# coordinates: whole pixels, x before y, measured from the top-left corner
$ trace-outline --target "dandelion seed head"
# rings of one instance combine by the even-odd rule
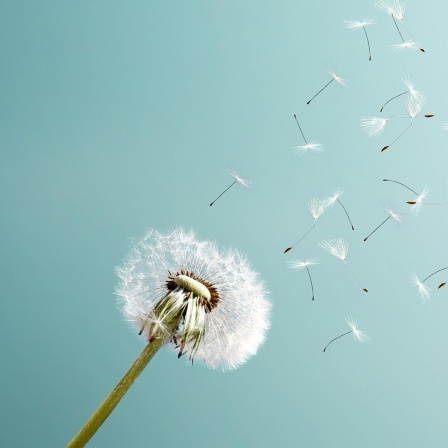
[[[339,197],[344,193],[344,190],[341,188],[339,187],[335,190],[334,191],[332,196],[327,198],[327,207],[332,207],[337,200],[338,202]]]
[[[307,258],[307,259],[303,261],[299,260],[292,260],[287,262],[287,266],[292,269],[300,270],[309,266],[319,264],[319,262],[317,258]]]
[[[363,331],[358,328],[358,324],[354,319],[354,318],[349,316],[345,318],[345,319],[351,330],[353,334],[355,341],[358,341],[363,343],[368,341],[370,338],[367,333]]]
[[[420,281],[415,272],[413,272],[410,277],[412,284],[418,288],[418,293],[419,297],[423,303],[427,303],[430,299],[430,289]]]
[[[313,152],[322,152],[324,151],[324,147],[322,144],[318,143],[314,141],[304,145],[293,147],[293,152],[298,153],[306,153],[310,151]]]
[[[423,190],[417,197],[411,207],[411,213],[416,216],[420,213],[423,202],[430,194],[430,189],[426,184]]]
[[[403,42],[399,44],[390,45],[393,51],[397,51],[405,49],[408,49],[419,50],[419,46],[417,44],[414,40],[408,40],[410,41]]]
[[[333,78],[333,80],[337,83],[342,86],[347,87],[351,84],[350,83],[348,80],[337,75],[334,70],[330,67],[325,71]]]
[[[352,20],[348,20],[344,21],[344,27],[348,29],[357,30],[366,26],[373,25],[377,23],[371,18],[363,18],[363,20],[362,21]]]
[[[404,19],[405,9],[405,5],[402,1],[398,0],[381,0],[375,5],[377,6],[385,11],[389,14],[401,21]]]
[[[311,215],[315,222],[323,213],[324,213],[327,206],[327,201],[326,199],[316,198],[311,198],[308,203],[308,207]]]
[[[384,209],[390,216],[391,218],[397,222],[401,223],[404,221],[404,217],[394,212],[389,206],[385,206]]]
[[[253,183],[250,181],[241,177],[232,169],[231,169],[227,171],[241,186],[248,188],[253,188]]]
[[[191,359],[201,358],[208,366],[225,370],[236,368],[257,352],[264,339],[270,324],[270,304],[265,286],[243,255],[236,250],[220,251],[213,242],[198,241],[192,231],[185,231],[179,228],[166,235],[152,230],[142,239],[133,241],[128,255],[123,264],[115,269],[120,280],[116,290],[120,305],[126,318],[150,338],[164,336],[166,345],[181,345],[179,356],[184,352],[189,353]],[[172,329],[173,322],[178,324]]]
[[[317,245],[324,249],[334,256],[340,259],[345,262],[348,252],[348,243],[341,238],[337,238],[339,239],[324,240]]]
[[[379,136],[383,131],[387,123],[387,119],[378,117],[368,117],[364,118],[361,118],[361,127],[367,134],[370,138]]]

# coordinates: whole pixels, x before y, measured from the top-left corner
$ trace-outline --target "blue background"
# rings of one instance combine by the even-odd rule
[[[424,206],[418,219],[409,215],[409,192],[397,185],[382,182],[383,178],[397,179],[419,192],[428,183],[435,203],[447,199],[448,133],[439,126],[448,119],[446,46],[448,5],[441,1],[408,1],[405,24],[427,51],[392,52],[389,46],[400,42],[391,18],[369,1],[199,2],[109,1],[32,1],[0,2],[0,136],[1,258],[0,339],[2,343],[0,445],[7,447],[61,447],[68,443],[142,350],[144,342],[119,313],[113,293],[117,280],[114,270],[128,251],[129,237],[141,237],[149,227],[165,231],[178,225],[195,229],[199,238],[242,249],[268,284],[274,306],[271,331],[258,355],[237,371],[221,373],[197,364],[193,367],[167,350],[160,351],[88,446],[96,447],[157,446],[270,447],[274,445],[314,447],[447,447],[448,439],[446,422],[448,354],[447,290],[435,288],[448,277],[442,273],[430,283],[433,300],[423,306],[408,278],[414,269],[421,278],[447,265],[447,206]],[[409,76],[429,99],[422,112],[436,114],[431,120],[419,119],[406,135],[383,154],[379,150],[402,130],[405,122],[390,122],[381,137],[370,140],[359,126],[360,117],[377,115],[385,100],[405,90],[401,78]],[[346,190],[341,199],[356,226],[353,233],[338,203],[320,218],[314,231],[287,256],[282,252],[313,224],[306,205],[311,197],[328,197],[337,186]],[[349,241],[348,262],[370,293],[363,295],[340,261],[316,246],[320,240],[339,237]],[[350,335],[336,341],[324,355],[321,350],[330,339],[348,330],[344,317],[352,314],[372,339],[368,344],[355,343]],[[286,260],[317,256],[322,264],[311,267],[317,300],[311,302],[308,275],[286,268]],[[303,143],[292,114],[296,113],[307,138],[326,145],[324,154],[293,155],[291,148]],[[373,60],[368,62],[364,32],[344,29],[343,20],[375,17],[377,24],[368,28]],[[235,186],[212,207],[207,205],[233,181],[226,171],[232,167],[256,184],[252,191]],[[349,89],[332,84],[307,107],[306,101],[330,79],[324,69],[329,65],[352,82]],[[390,221],[366,242],[362,239],[387,216],[382,207],[386,202],[407,218],[404,226]],[[405,114],[402,100],[395,100],[384,114]]]

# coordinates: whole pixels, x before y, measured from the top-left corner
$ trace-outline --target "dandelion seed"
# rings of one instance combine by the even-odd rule
[[[402,96],[406,94],[410,94],[411,97],[418,103],[422,105],[426,102],[426,97],[419,91],[415,89],[413,84],[411,80],[407,78],[404,78],[403,81],[407,88],[407,90],[391,98],[381,107],[380,112],[382,112],[385,106],[393,100]]]
[[[409,49],[416,50],[418,49],[418,45],[413,40],[409,40],[409,41],[402,42],[401,44],[395,44],[391,45],[392,50],[395,52],[395,51],[399,51],[405,49]]]
[[[299,260],[293,261],[288,261],[287,263],[288,267],[293,268],[291,269],[302,270],[300,269],[306,268],[309,278],[311,286],[312,298],[313,302],[315,298],[314,293],[314,288],[310,272],[308,266],[319,264],[317,258],[313,258],[311,259],[307,259],[304,261]]]
[[[210,203],[210,207],[234,185],[237,183],[239,184],[243,187],[250,188],[253,186],[251,182],[247,180],[242,178],[238,175],[232,170],[228,171],[228,172],[235,180],[232,184],[221,193],[215,200]]]
[[[389,216],[378,226],[363,240],[365,241],[381,227],[391,218],[397,222],[402,223],[404,219],[404,218],[393,211],[390,207],[386,206],[384,209],[388,214]]]
[[[313,219],[313,224],[311,228],[307,230],[305,234],[296,242],[291,246],[285,249],[284,253],[288,253],[290,251],[306,237],[315,227],[316,223],[318,219],[325,211],[328,205],[327,199],[311,198],[308,203],[309,211]]]
[[[436,274],[440,272],[448,269],[448,266],[443,268],[439,269],[429,275],[421,281],[418,278],[414,271],[411,275],[411,280],[412,284],[418,287],[418,292],[419,296],[423,303],[427,303],[430,299],[430,292],[429,294],[430,288],[423,284],[430,278]],[[444,283],[439,284],[438,289],[443,288],[446,284],[446,282],[442,282]]]
[[[366,29],[365,27],[367,26],[376,24],[373,19],[369,18],[367,19],[363,19],[363,21],[362,22],[354,20],[349,20],[344,22],[345,27],[354,31],[360,29],[361,27],[364,31],[367,42],[369,55],[369,61],[371,61],[371,53],[370,44]]]
[[[332,207],[336,201],[337,202],[338,202],[343,209],[350,223],[352,230],[354,230],[354,227],[350,217],[345,207],[339,199],[339,197],[345,192],[340,188],[339,188],[334,191],[333,196],[332,196],[327,199],[328,200],[327,207]]]
[[[346,261],[347,256],[348,252],[348,243],[341,238],[337,238],[339,239],[325,240],[319,243],[318,246],[322,248],[328,252],[332,255],[340,259],[344,262],[345,267],[347,268],[354,278],[359,286],[363,291],[367,293],[369,291],[363,287],[357,277],[354,273],[349,267]]]
[[[324,150],[324,146],[320,144],[315,141],[310,142],[310,143],[306,140],[305,136],[297,119],[296,114],[294,114],[294,117],[301,134],[305,142],[305,145],[304,145],[293,147],[294,152],[299,153],[300,153],[311,151],[316,152],[321,152]]]
[[[414,43],[415,47],[424,53],[425,51],[423,48],[418,46],[414,38],[410,32],[405,26],[403,22],[404,21],[405,7],[404,3],[399,0],[383,0],[379,2],[378,1],[377,6],[382,9],[392,17],[393,21],[403,43],[404,44],[406,43],[396,21],[397,18],[400,22],[402,27],[409,35]]]
[[[243,255],[234,249],[220,253],[214,243],[197,241],[194,233],[178,229],[168,234],[152,231],[143,239],[134,243],[126,260],[117,270],[120,282],[116,290],[125,317],[147,336],[148,343],[142,353],[119,383],[68,446],[70,448],[85,446],[162,345],[179,346],[178,357],[188,352],[191,360],[199,358],[212,368],[235,369],[254,355],[264,340],[269,325],[270,303],[267,299],[266,289]]]
[[[309,104],[315,98],[334,81],[338,84],[342,86],[348,87],[349,86],[349,82],[348,80],[337,75],[331,67],[327,69],[327,73],[331,76],[332,79],[321,89],[306,103]]]
[[[387,122],[390,118],[385,119],[380,117],[366,117],[361,119],[361,125],[362,129],[366,132],[369,137],[376,137],[380,135],[383,131],[387,124]]]
[[[362,343],[367,342],[370,338],[367,334],[367,333],[359,329],[358,326],[357,322],[351,317],[349,317],[345,318],[345,319],[351,330],[347,332],[340,335],[333,339],[324,347],[323,352],[325,352],[327,348],[331,343],[340,338],[353,332],[354,340],[358,341]]]

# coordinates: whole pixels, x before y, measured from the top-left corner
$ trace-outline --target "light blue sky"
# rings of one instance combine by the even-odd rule
[[[422,278],[447,264],[447,206],[425,206],[417,219],[410,215],[406,200],[413,199],[403,187],[382,182],[383,178],[397,179],[419,192],[428,183],[432,202],[447,202],[448,133],[439,126],[448,119],[446,3],[407,1],[405,24],[427,51],[392,52],[389,46],[400,42],[391,18],[369,1],[311,2],[189,2],[107,1],[66,3],[45,1],[0,2],[0,53],[2,57],[0,100],[1,281],[0,336],[2,343],[0,446],[61,447],[69,441],[137,357],[145,344],[119,313],[113,293],[117,280],[114,271],[127,252],[130,237],[140,237],[149,227],[164,231],[178,225],[196,230],[198,237],[241,249],[267,282],[274,307],[272,328],[259,354],[238,370],[228,373],[215,372],[197,363],[193,368],[168,350],[160,351],[89,445],[93,447],[199,446],[230,447],[300,446],[317,448],[446,447],[448,443],[446,424],[448,359],[446,354],[448,289],[437,290],[437,284],[448,279],[442,272],[430,285],[432,301],[423,306],[408,278],[413,270]],[[432,119],[416,119],[414,127],[383,155],[379,151],[405,126],[391,123],[380,137],[370,140],[359,126],[360,117],[377,115],[385,100],[403,91],[402,77],[409,76],[429,99],[422,113],[435,113]],[[282,252],[313,224],[306,205],[311,197],[328,197],[337,186],[346,190],[341,199],[356,226],[352,232],[338,204],[320,218],[314,231],[289,255]],[[348,263],[370,292],[363,295],[340,261],[316,246],[320,240],[339,237],[349,240]],[[321,350],[330,339],[348,330],[344,317],[352,314],[372,338],[368,344],[355,343],[350,335],[335,342],[324,355]],[[287,269],[286,261],[316,255],[322,264],[312,267],[316,300],[311,302],[307,273]],[[296,113],[307,138],[321,142],[327,148],[323,154],[293,155],[291,148],[303,143],[292,114]],[[231,167],[255,183],[254,190],[232,189],[211,208],[207,205],[233,180],[225,171]],[[368,28],[373,60],[368,62],[363,30],[353,32],[343,28],[343,20],[375,17],[377,24]],[[330,79],[324,69],[330,66],[352,82],[349,88],[331,85],[307,107],[306,101]],[[405,225],[389,222],[364,244],[363,238],[386,217],[383,204],[388,203],[407,218]],[[404,114],[403,101],[397,100],[386,113]]]

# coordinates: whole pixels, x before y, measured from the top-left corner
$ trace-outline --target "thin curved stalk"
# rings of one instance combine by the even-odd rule
[[[348,334],[352,333],[352,331],[351,330],[347,332],[338,336],[333,339],[324,347],[323,352],[325,352],[327,348],[331,343],[340,338]]]

